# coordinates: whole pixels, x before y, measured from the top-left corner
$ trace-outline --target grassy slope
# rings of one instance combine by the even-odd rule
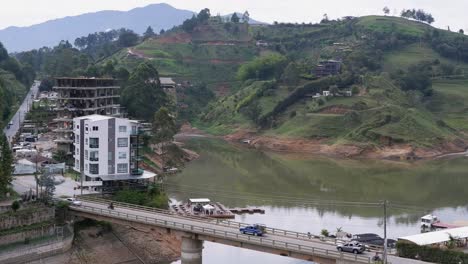
[[[467,130],[465,113],[467,108],[464,102],[468,99],[468,89],[464,88],[468,81],[464,80],[450,81],[438,81],[434,82],[435,96],[424,105],[416,105],[391,84],[385,77],[379,77],[367,82],[371,90],[366,95],[349,98],[335,98],[328,100],[322,105],[311,99],[303,99],[290,106],[278,116],[275,128],[263,131],[268,134],[287,137],[308,138],[328,138],[330,143],[345,142],[357,142],[377,144],[382,137],[390,136],[396,141],[413,143],[417,145],[427,146],[440,141],[454,139],[457,135],[452,130],[443,125],[444,122],[454,129]],[[251,27],[249,33],[241,31],[237,37],[220,25],[209,25],[203,30],[197,30],[191,36],[191,41],[172,43],[157,40],[148,40],[134,48],[138,53],[150,58],[162,74],[178,77],[182,80],[205,81],[212,88],[223,82],[239,88],[232,93],[212,104],[197,125],[215,134],[224,134],[232,132],[239,128],[256,129],[255,125],[239,111],[239,104],[246,98],[252,97],[262,86],[261,82],[242,84],[236,82],[235,74],[239,65],[264,53],[256,48],[251,40],[253,35],[271,42],[279,40],[291,40],[308,38],[318,40],[302,50],[291,51],[292,58],[302,58],[314,62],[319,54],[332,55],[336,49],[331,44],[335,42],[345,42],[358,50],[361,39],[353,37],[349,39],[334,38],[324,26],[301,26]],[[468,64],[460,64],[442,57],[427,44],[417,43],[384,54],[383,71],[390,72],[423,61],[439,59],[442,63],[455,65],[460,68],[468,70]],[[422,23],[395,17],[368,16],[360,18],[355,25],[367,31],[375,31],[386,33],[396,31],[404,35],[417,38],[423,36],[430,26]],[[275,89],[254,99],[249,103],[258,103],[262,109],[262,115],[269,112],[282,100],[288,97],[296,88],[278,85]],[[338,106],[352,109],[357,103],[366,105],[367,110],[355,109],[354,114],[332,114],[320,113],[324,107]],[[114,57],[131,67],[141,60],[127,55],[127,51],[122,51]],[[214,45],[210,42],[239,42],[235,45]]]

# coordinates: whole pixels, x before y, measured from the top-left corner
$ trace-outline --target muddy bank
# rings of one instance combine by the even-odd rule
[[[333,145],[327,144],[325,139],[306,139],[284,138],[272,136],[259,135],[252,131],[240,131],[223,137],[226,141],[245,144],[258,149],[278,152],[301,153],[321,155],[338,158],[354,158],[377,159],[404,160],[427,159],[432,159],[446,154],[464,152],[468,146],[467,142],[460,140],[453,142],[449,142],[430,148],[415,147],[408,144],[395,144],[377,147],[376,146],[351,144],[337,144]]]
[[[98,226],[91,226],[79,231],[74,241],[72,249],[68,252],[38,261],[31,263],[38,263],[61,264],[65,263],[72,264],[98,263],[103,264],[128,263],[132,264],[149,263],[159,264],[166,263],[170,263],[180,258],[180,249],[181,243],[179,239],[173,235],[155,230],[138,230],[131,227],[112,224],[112,230],[103,230],[103,228]]]

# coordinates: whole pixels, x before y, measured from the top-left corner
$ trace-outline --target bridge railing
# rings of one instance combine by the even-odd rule
[[[111,202],[113,202],[114,206],[131,209],[168,215],[179,218],[184,219],[188,218],[197,221],[216,223],[216,224],[234,228],[239,228],[249,226],[249,224],[229,220],[221,219],[216,219],[204,217],[181,215],[173,211],[149,207],[114,201],[97,197],[93,195],[83,195],[78,198],[84,201],[89,201],[107,205]],[[312,241],[318,243],[331,244],[335,245],[340,243],[344,243],[345,241],[339,239],[333,238],[329,238],[315,235],[311,234],[309,238],[309,234],[300,232],[293,231],[277,228],[266,227],[265,230],[267,234],[271,234],[281,236]],[[382,251],[384,247],[382,247],[361,243],[373,249]]]
[[[131,214],[114,210],[98,208],[85,205],[80,206],[74,206],[73,210],[91,213],[103,216],[108,216],[121,219],[149,224],[182,231],[204,235],[254,244],[282,250],[292,251],[303,254],[326,257],[335,259],[350,260],[359,263],[371,263],[370,257],[361,256],[354,254],[344,254],[335,250],[331,250],[293,243],[291,243],[269,238],[244,235],[238,232],[234,232],[193,224],[189,224],[178,222],[179,218],[173,218],[177,220],[165,220],[154,217],[140,216],[135,214]]]

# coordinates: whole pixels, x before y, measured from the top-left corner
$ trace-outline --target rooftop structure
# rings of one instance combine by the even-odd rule
[[[451,240],[450,236],[458,240],[464,240],[468,239],[468,226],[465,227],[454,228],[438,231],[425,233],[409,236],[402,237],[398,238],[398,241],[402,241],[416,244],[421,246],[439,244],[447,242]]]
[[[54,110],[58,113],[55,121],[59,122],[56,131],[58,137],[55,141],[58,145],[59,149],[65,150],[69,153],[73,153],[73,126],[73,118],[95,114],[105,115],[118,117],[120,116],[119,93],[119,87],[114,79],[108,78],[86,78],[82,77],[72,78],[61,77],[56,79],[56,84],[53,88],[57,95],[57,104]]]
[[[140,124],[136,121],[108,116],[96,115],[92,115],[82,117],[74,118],[73,122],[74,144],[74,157],[75,161],[73,169],[83,175],[82,181],[81,185],[105,190],[114,188],[123,185],[125,182],[135,184],[145,183],[149,179],[154,178],[156,174],[139,169],[139,162],[141,158],[139,155],[140,141],[139,137],[140,131]]]

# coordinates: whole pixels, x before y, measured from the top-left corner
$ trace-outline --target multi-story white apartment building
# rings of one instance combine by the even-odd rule
[[[74,170],[80,173],[83,177],[81,182],[83,187],[91,187],[101,189],[108,189],[129,184],[140,184],[145,183],[157,175],[138,168],[140,159],[139,153],[140,141],[140,124],[136,121],[108,116],[96,115],[90,115],[73,119],[74,149],[74,160],[75,158]]]

